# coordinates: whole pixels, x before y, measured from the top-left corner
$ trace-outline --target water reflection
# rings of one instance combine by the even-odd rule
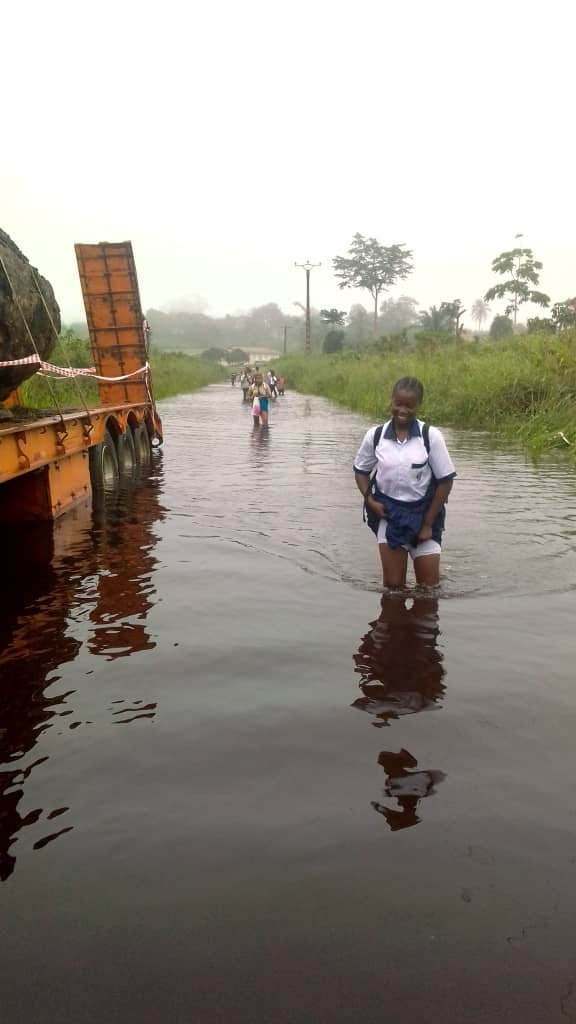
[[[445,773],[437,770],[417,770],[418,761],[403,747],[399,752],[381,751],[377,762],[383,767],[386,778],[383,792],[386,796],[396,800],[400,809],[389,807],[378,801],[371,801],[372,807],[384,817],[391,830],[395,831],[416,825],[421,820],[416,811],[421,800],[436,793],[436,786],[446,778]]]
[[[363,695],[355,700],[351,706],[372,715],[372,725],[378,728],[387,727],[402,716],[433,710],[440,706],[439,702],[445,692],[443,654],[438,645],[439,629],[438,598],[431,596],[416,595],[410,598],[399,595],[383,595],[379,616],[362,639],[354,659],[356,673],[361,676],[359,686]],[[390,807],[378,801],[372,801],[372,807],[383,816],[392,831],[410,827],[421,820],[416,811],[420,802],[434,793],[446,774],[434,768],[418,768],[418,760],[403,747],[400,751],[382,750],[377,760],[385,774],[384,795],[396,801],[398,807]]]
[[[270,430],[268,425],[254,424],[250,436],[250,442],[252,450],[252,464],[258,467],[264,466],[268,459],[270,440]]]
[[[16,859],[13,848],[20,830],[43,819],[48,831],[33,846],[38,850],[74,827],[60,817],[70,811],[60,799],[55,806],[21,813],[19,809],[30,773],[49,759],[45,756],[29,757],[45,731],[56,725],[73,730],[93,724],[76,717],[72,701],[75,690],[56,692],[58,667],[79,658],[84,647],[90,655],[103,656],[109,660],[152,649],[156,645],[147,628],[147,615],[156,598],[153,581],[155,536],[153,526],[165,513],[158,500],[160,480],[154,473],[99,507],[77,509],[54,524],[35,524],[3,531],[6,586],[1,598],[0,648],[0,881],[6,880],[14,870]],[[152,718],[157,704],[131,699],[120,699],[108,711],[110,724],[128,724],[138,718]]]
[[[154,522],[164,517],[165,511],[158,502],[159,479],[147,479],[145,488],[134,487],[115,496],[115,508],[106,505],[94,510],[94,525],[91,531],[92,551],[99,568],[96,584],[91,595],[93,603],[89,618],[93,628],[87,644],[91,653],[104,656],[109,660],[152,649],[156,646],[147,629],[147,613],[155,601],[152,572],[157,560],[150,554],[157,543],[152,528]]]

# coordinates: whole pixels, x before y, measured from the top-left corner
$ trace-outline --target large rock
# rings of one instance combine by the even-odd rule
[[[37,272],[6,233],[0,229],[0,336],[0,362],[34,355],[35,351],[26,327],[27,322],[40,358],[47,360],[57,340],[54,327],[59,334],[61,325],[60,312],[51,284]],[[24,365],[17,367],[0,367],[0,402],[7,398],[11,391],[26,379],[34,374],[38,367],[34,365]],[[40,289],[51,316],[47,312],[38,289]]]

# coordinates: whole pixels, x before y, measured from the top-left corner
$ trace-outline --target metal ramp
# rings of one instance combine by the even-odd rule
[[[124,403],[153,403],[148,372],[144,370],[148,363],[148,345],[147,332],[141,304],[131,242],[113,243],[102,242],[97,244],[76,244],[75,249],[94,361],[98,375],[111,378],[127,378],[122,380],[98,382],[102,405],[120,405]]]

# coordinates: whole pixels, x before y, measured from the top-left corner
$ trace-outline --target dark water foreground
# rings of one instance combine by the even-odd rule
[[[365,425],[360,418],[293,394],[276,404],[269,433],[252,432],[248,413],[231,387],[215,386],[199,395],[163,404],[166,449],[141,487],[95,517],[80,513],[50,529],[4,536],[0,674],[0,1019],[3,1024],[150,1024],[404,1022],[551,1024],[576,1021],[576,634],[576,480],[567,465],[550,462],[536,470],[519,454],[494,450],[482,436],[448,435],[460,475],[450,505],[441,599],[381,600],[373,538],[362,524],[349,464]]]

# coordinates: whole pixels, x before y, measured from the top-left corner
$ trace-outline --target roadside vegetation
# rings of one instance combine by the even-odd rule
[[[157,400],[195,391],[207,385],[226,378],[228,371],[217,363],[206,360],[199,356],[152,350],[150,359],[154,396]],[[82,395],[87,405],[99,404],[98,384],[89,377],[52,379],[52,387],[47,378],[37,374],[24,382],[20,389],[25,405],[39,409],[54,407],[54,392],[62,408],[82,406]],[[61,366],[86,367],[93,365],[93,359],[88,341],[69,335],[57,344],[49,360],[52,364]]]
[[[413,375],[423,380],[426,396],[423,413],[430,422],[489,432],[498,437],[516,440],[535,455],[553,449],[563,450],[576,461],[576,297],[554,302],[539,286],[543,267],[530,248],[519,245],[496,256],[491,265],[492,284],[466,309],[459,298],[444,299],[424,310],[411,296],[390,297],[389,291],[410,276],[414,267],[414,254],[402,241],[388,245],[356,233],[346,253],[332,258],[333,272],[340,289],[364,292],[370,301],[370,312],[358,302],[347,311],[336,307],[316,309],[297,303],[305,317],[284,313],[276,303],[269,303],[233,317],[212,318],[196,306],[168,311],[147,310],[153,345],[151,360],[155,395],[158,399],[189,392],[225,377],[265,344],[270,353],[280,349],[291,354],[274,357],[274,370],[285,373],[290,388],[322,396],[380,421],[386,419],[391,386],[400,376]],[[83,325],[71,326],[50,361],[65,365],[88,366],[92,360],[89,344],[82,335]],[[54,405],[48,381],[36,375],[22,387],[27,404],[39,407]],[[74,381],[58,380],[52,386],[64,407],[79,405],[78,385]],[[97,385],[88,378],[79,379],[87,404],[98,402]],[[520,314],[536,306],[539,314],[519,323]],[[181,349],[202,346],[203,355],[189,355]],[[506,303],[502,312],[492,310],[492,302]],[[466,325],[467,315],[476,328]]]
[[[280,362],[290,388],[324,397],[380,421],[386,419],[391,386],[400,376],[413,375],[422,380],[425,388],[424,417],[436,424],[489,431],[496,436],[517,440],[536,455],[550,449],[563,449],[576,460],[576,331],[571,330],[556,334],[530,334],[489,343],[437,340],[423,334],[414,347],[402,346],[400,351],[385,351],[385,342],[364,353],[347,351],[334,355],[289,357]]]

